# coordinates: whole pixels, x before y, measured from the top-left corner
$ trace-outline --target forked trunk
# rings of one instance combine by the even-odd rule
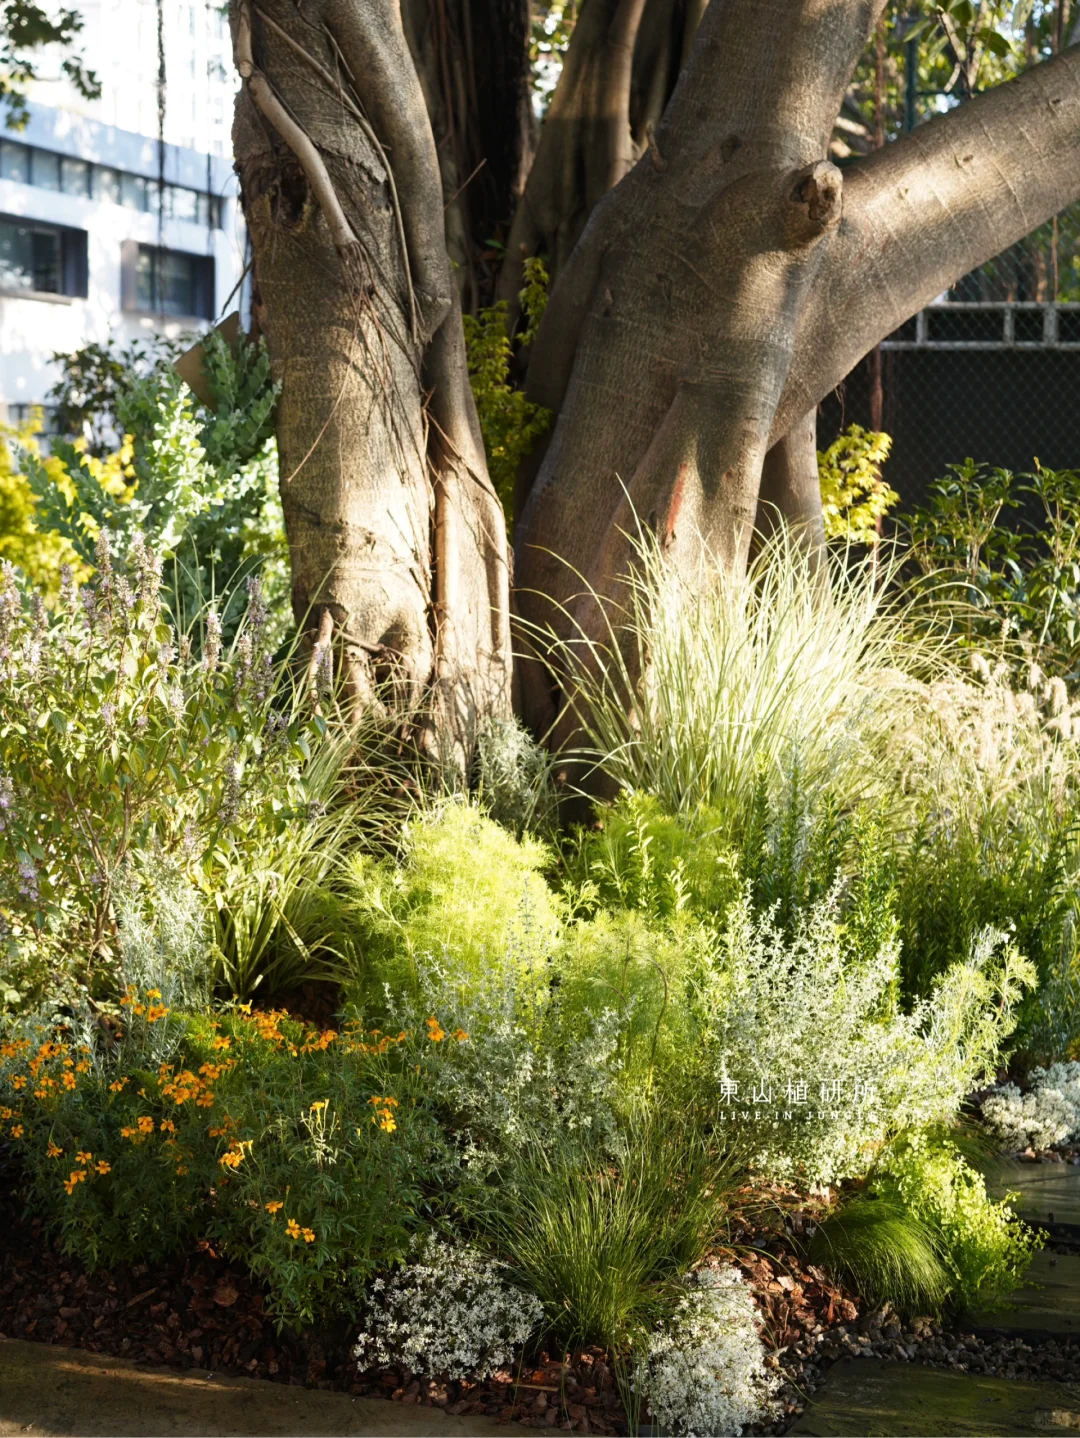
[[[592,0],[585,5],[514,224],[501,292],[513,298],[524,254],[545,250],[558,277],[529,362],[528,395],[558,415],[516,528],[518,606],[527,622],[594,633],[604,618],[592,601],[576,602],[585,580],[599,595],[617,599],[639,522],[652,527],[673,563],[692,567],[705,547],[732,567],[744,563],[755,525],[775,513],[801,524],[810,544],[822,539],[813,419],[817,404],[881,338],[943,290],[1080,196],[1080,49],[1074,48],[839,172],[826,158],[834,121],[882,0]],[[465,365],[459,307],[491,292],[484,229],[502,224],[529,157],[522,0],[507,21],[495,0],[408,0],[405,26],[395,0],[233,0],[237,60],[245,82],[236,121],[237,158],[255,253],[256,308],[283,389],[278,432],[297,615],[324,629],[329,611],[357,703],[374,704],[394,683],[409,703],[434,694],[434,729],[463,753],[480,714],[507,712],[510,687],[507,562],[502,514],[488,480]],[[542,665],[528,665],[520,690],[525,717],[542,732],[562,703]],[[491,104],[505,111],[508,136],[500,136]],[[478,54],[499,69],[484,81]]]

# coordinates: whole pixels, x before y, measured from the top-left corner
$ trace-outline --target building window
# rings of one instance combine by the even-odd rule
[[[0,217],[0,289],[8,293],[47,294],[80,297],[87,296],[87,237],[85,232],[11,217]]]
[[[125,280],[125,308],[156,314],[211,319],[214,312],[214,263],[212,258],[173,251],[128,242],[124,258]]]
[[[31,150],[30,181],[33,186],[53,191],[59,191],[61,187],[60,178],[60,155],[35,148]]]
[[[61,188],[64,193],[82,197],[89,197],[91,192],[91,166],[85,161],[64,156],[61,160]]]
[[[7,179],[22,183],[29,183],[29,175],[30,151],[28,146],[8,140],[0,141],[0,178]]]
[[[166,216],[221,229],[221,205],[219,197],[190,187],[168,184],[161,186],[157,180],[95,164],[7,139],[0,141],[0,178],[82,198],[94,198],[157,215],[163,195]]]

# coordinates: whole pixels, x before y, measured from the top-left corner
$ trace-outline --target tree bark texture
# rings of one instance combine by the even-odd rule
[[[506,540],[501,508],[490,483],[466,370],[459,295],[448,256],[442,175],[424,92],[396,4],[363,5],[351,0],[311,0],[300,9],[292,0],[234,0],[232,21],[237,61],[244,84],[237,106],[234,139],[243,200],[254,251],[256,316],[282,389],[278,417],[282,498],[290,547],[294,616],[314,634],[329,611],[345,679],[357,707],[430,702],[434,731],[464,751],[479,715],[508,713],[511,669]]]
[[[1074,48],[839,171],[826,157],[855,64],[882,13],[882,0],[587,0],[526,180],[532,137],[524,68],[528,9],[517,0],[233,0],[234,35],[244,84],[235,124],[238,167],[254,247],[257,309],[283,389],[278,427],[297,616],[329,611],[358,703],[373,703],[389,679],[413,702],[434,687],[438,725],[465,745],[478,713],[507,711],[510,671],[505,529],[486,471],[466,372],[460,314],[490,292],[483,242],[506,221],[522,184],[499,287],[515,299],[524,256],[544,251],[557,278],[529,363],[527,394],[558,416],[516,528],[517,606],[528,623],[594,630],[603,617],[582,584],[617,599],[639,522],[653,529],[673,563],[692,567],[706,550],[730,566],[744,564],[756,520],[779,512],[821,543],[813,419],[817,404],[872,347],[961,275],[1017,241],[1080,195],[1080,49]],[[560,708],[550,676],[528,664],[520,691],[525,718],[542,731]]]
[[[757,513],[765,454],[792,431],[870,348],[964,273],[1018,240],[1080,194],[1080,51],[1073,49],[839,172],[823,160],[850,74],[881,10],[880,0],[712,0],[652,144],[617,188],[599,199],[552,295],[528,370],[529,397],[557,411],[558,421],[515,534],[519,608],[530,623],[594,630],[600,619],[592,600],[572,602],[586,580],[605,597],[617,597],[638,521],[654,529],[673,561],[693,566],[704,548],[729,565],[743,564]],[[809,445],[801,441],[769,467],[767,481],[793,518],[808,495]],[[550,681],[530,666],[521,694],[529,720],[541,730],[555,717]]]

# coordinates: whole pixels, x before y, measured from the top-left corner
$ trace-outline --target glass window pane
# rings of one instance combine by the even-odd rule
[[[191,256],[165,252],[159,256],[159,300],[161,309],[165,314],[190,316],[194,314],[195,308],[194,283],[194,264]]]
[[[99,199],[116,204],[120,203],[120,174],[115,170],[97,166],[94,170],[94,194]]]
[[[0,177],[23,183],[29,183],[29,150],[26,145],[5,140],[0,143]]]
[[[198,201],[199,197],[196,192],[190,189],[175,186],[170,188],[171,212],[172,219],[194,222],[198,220]]]
[[[137,309],[152,312],[156,307],[156,252],[148,246],[139,246],[136,268],[136,287]]]
[[[61,270],[60,237],[57,232],[44,230],[35,228],[32,233],[33,272],[34,280],[33,288],[38,291],[57,294],[61,292]]]
[[[64,193],[78,196],[87,197],[90,193],[90,165],[84,160],[63,157],[61,161],[61,187]]]
[[[45,227],[2,222],[0,226],[0,287],[9,290],[37,291],[51,293],[61,293],[61,245],[59,232]]]
[[[121,203],[127,207],[145,212],[148,208],[147,181],[142,177],[124,173],[121,177]]]
[[[5,222],[0,222],[0,288],[7,291],[18,290],[30,290],[33,286],[31,242],[29,228]]]
[[[60,189],[60,156],[55,153],[34,148],[31,153],[31,183],[36,187],[57,191]]]

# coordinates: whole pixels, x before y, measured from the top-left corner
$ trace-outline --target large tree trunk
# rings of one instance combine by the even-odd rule
[[[584,580],[602,596],[617,597],[639,521],[654,529],[673,561],[692,567],[705,550],[732,567],[744,563],[758,507],[764,458],[873,345],[963,273],[1014,242],[1080,194],[1080,56],[1075,49],[967,105],[840,172],[823,160],[849,75],[882,7],[878,0],[712,0],[650,151],[596,207],[550,301],[528,372],[529,397],[557,411],[558,421],[515,535],[518,603],[527,623],[595,633],[604,619],[590,598],[576,600]],[[788,515],[813,528],[815,498],[806,482],[808,445],[801,440],[795,453],[777,456],[768,479]],[[531,665],[521,690],[528,719],[541,731],[553,720],[559,702],[548,677]]]
[[[839,172],[826,158],[835,120],[883,0],[681,0],[588,0],[516,216],[502,287],[512,296],[523,255],[545,248],[559,275],[529,364],[528,395],[558,415],[516,532],[518,604],[526,620],[563,631],[603,623],[597,604],[574,601],[584,579],[602,596],[617,598],[639,520],[656,531],[673,563],[692,566],[706,550],[731,567],[744,564],[757,516],[779,512],[821,542],[812,424],[817,404],[870,348],[956,278],[1016,241],[1080,195],[1080,50],[1074,49]],[[325,607],[334,619],[357,702],[372,703],[390,678],[410,702],[434,692],[437,727],[465,747],[478,714],[506,711],[510,672],[503,520],[487,477],[464,365],[460,308],[486,293],[482,232],[508,213],[530,149],[522,70],[524,0],[514,0],[512,24],[492,0],[408,0],[404,25],[395,0],[233,0],[237,55],[246,82],[237,113],[237,159],[255,252],[258,312],[283,389],[279,433],[297,615]],[[531,665],[521,690],[526,717],[542,730],[560,709],[550,676]],[[480,52],[508,68],[493,78],[478,69]],[[497,108],[513,134],[498,135]]]
[[[432,732],[462,757],[480,716],[509,713],[511,662],[508,617],[508,564],[502,512],[489,480],[466,370],[459,298],[448,255],[440,163],[419,76],[396,4],[363,5],[350,0],[310,0],[301,10],[290,0],[233,0],[236,61],[245,83],[236,109],[235,152],[254,255],[256,317],[282,388],[278,417],[282,497],[290,548],[295,616],[313,633],[326,633],[325,613],[332,617],[338,657],[356,706],[426,707]],[[444,160],[460,190],[460,157],[470,151],[444,144]],[[516,182],[512,158],[502,166],[503,190]],[[471,242],[467,224],[458,224],[462,260]],[[498,176],[484,190],[498,207]],[[432,63],[451,60],[428,44]],[[446,97],[428,74],[428,92]]]

